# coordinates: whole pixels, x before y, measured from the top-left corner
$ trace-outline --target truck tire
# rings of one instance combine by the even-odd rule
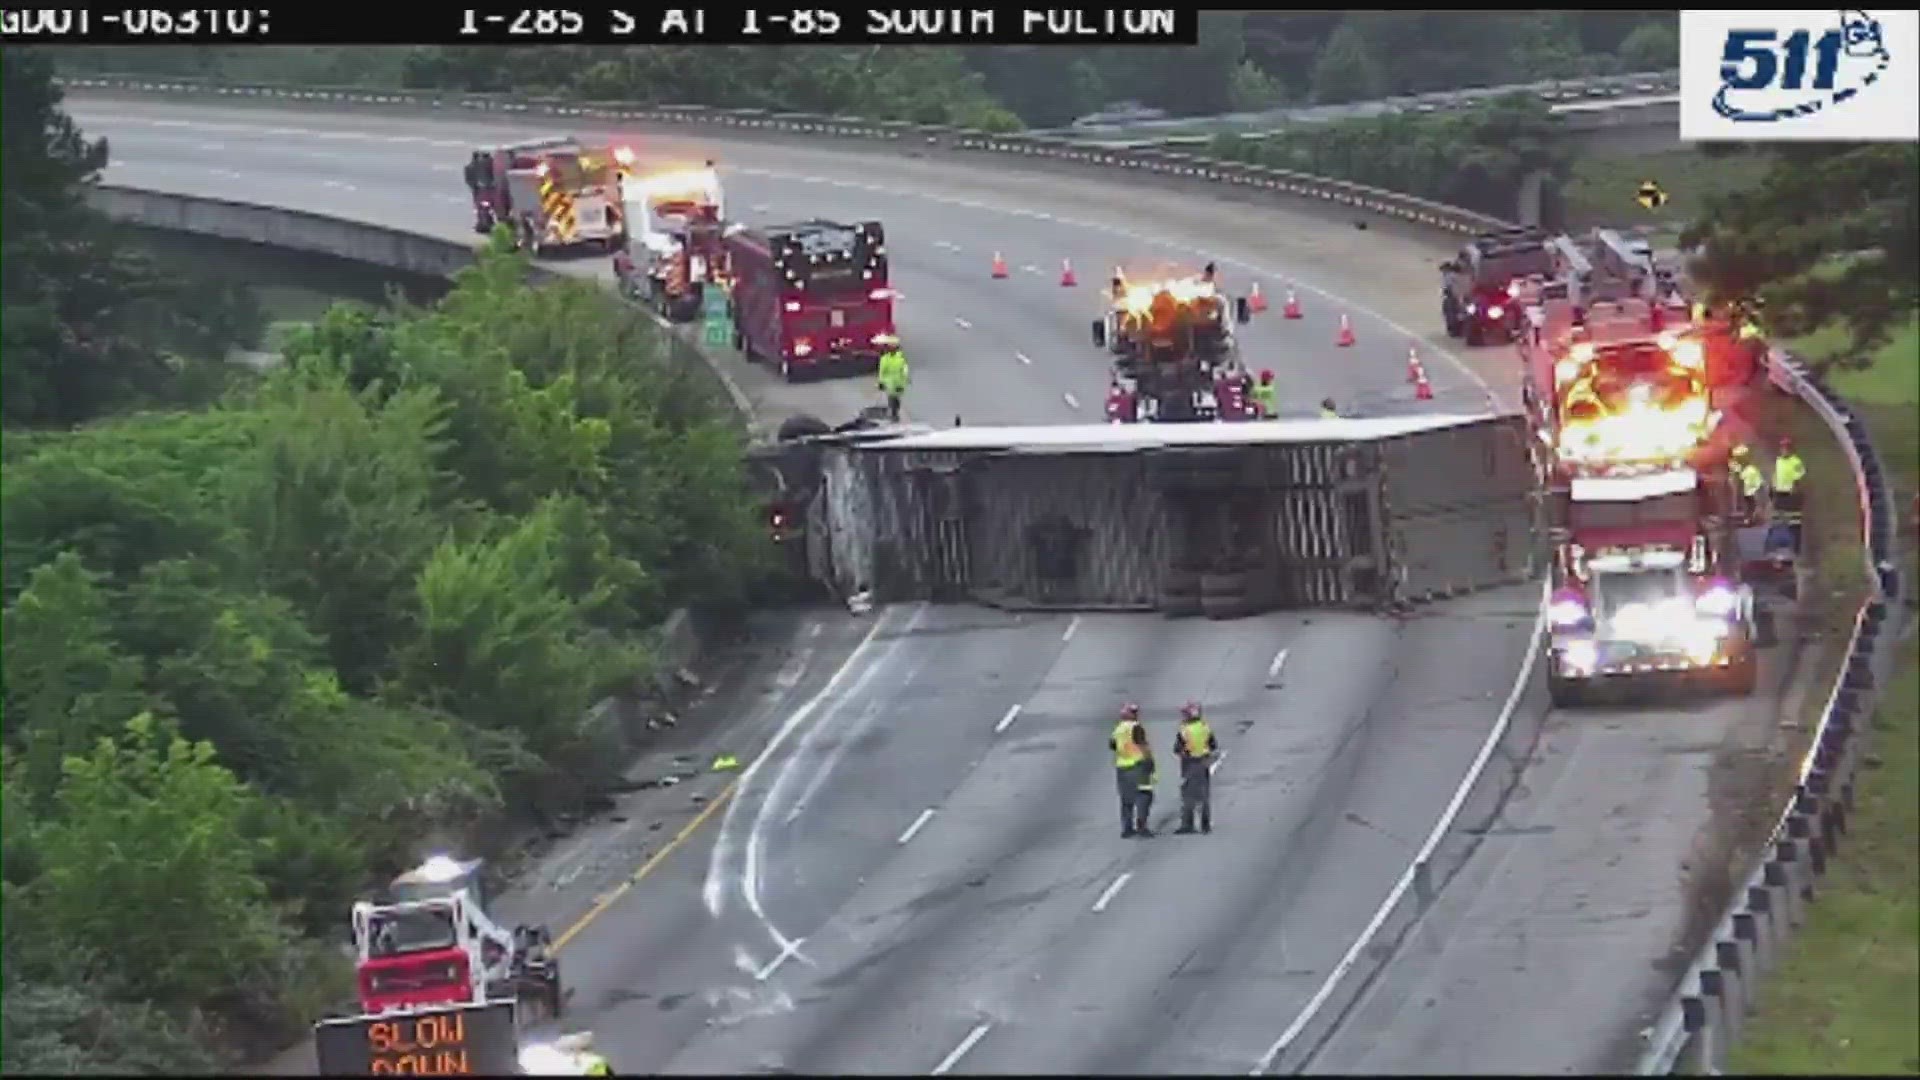
[[[1755,693],[1758,683],[1758,664],[1756,655],[1750,651],[1741,658],[1730,665],[1727,672],[1729,692],[1737,697],[1744,698],[1750,697]]]
[[[781,422],[777,435],[778,441],[787,442],[830,433],[833,429],[816,415],[801,413],[790,416]]]
[[[1469,320],[1464,329],[1464,336],[1465,344],[1469,347],[1480,347],[1484,342],[1484,336],[1477,320]]]
[[[1201,590],[1201,573],[1196,570],[1184,568],[1170,568],[1163,572],[1161,580],[1161,591],[1163,595],[1198,596]]]
[[[1547,685],[1550,701],[1555,709],[1576,709],[1585,703],[1585,687],[1577,681],[1568,680],[1550,673],[1547,677]]]
[[[1251,572],[1243,570],[1233,571],[1207,571],[1200,574],[1199,590],[1203,597],[1216,596],[1228,597],[1233,596],[1243,596],[1248,593],[1250,586]]]
[[[1242,592],[1226,593],[1202,593],[1200,600],[1201,612],[1210,620],[1227,620],[1247,617],[1255,613],[1255,606],[1249,596]]]

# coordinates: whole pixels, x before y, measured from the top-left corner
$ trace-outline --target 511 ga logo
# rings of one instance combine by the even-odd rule
[[[1803,27],[1783,35],[1778,28],[1730,28],[1725,35],[1720,58],[1721,85],[1712,100],[1713,108],[1720,116],[1737,123],[1770,123],[1811,116],[1830,106],[1845,103],[1878,81],[1892,63],[1881,22],[1863,10],[1838,10],[1834,25],[1820,33]]]

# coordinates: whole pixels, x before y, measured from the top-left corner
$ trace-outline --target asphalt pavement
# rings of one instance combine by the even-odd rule
[[[1348,946],[1431,825],[1494,719],[1529,644],[1536,590],[1525,587],[1435,606],[1406,622],[1311,611],[1214,624],[1135,615],[1021,616],[966,607],[897,606],[833,624],[832,643],[746,712],[753,765],[674,844],[596,845],[592,872],[527,900],[568,936],[562,960],[574,995],[568,1026],[591,1027],[622,1072],[1219,1072],[1249,1068]],[[1275,308],[1293,288],[1308,312],[1300,322],[1264,315],[1242,334],[1249,365],[1277,371],[1284,412],[1307,414],[1322,396],[1377,414],[1506,402],[1518,367],[1505,349],[1450,356],[1436,326],[1438,243],[1332,215],[1046,172],[995,171],[991,164],[580,127],[573,133],[617,135],[659,160],[719,157],[733,216],[752,222],[825,216],[886,222],[903,334],[916,373],[908,413],[935,423],[1048,423],[1098,419],[1107,367],[1086,333],[1111,266],[1217,258],[1235,292],[1258,280]],[[70,103],[87,133],[111,138],[109,182],[298,208],[458,239],[472,237],[459,168],[472,146],[553,132],[539,123],[78,98]],[[1203,701],[1228,751],[1216,780],[1216,834],[1122,841],[1105,739],[1120,701],[1137,700],[1164,755],[1179,703]],[[1567,769],[1562,790],[1613,791],[1623,771],[1665,791],[1666,837],[1689,837],[1706,815],[1693,778],[1648,769],[1671,755],[1627,739],[1617,760]],[[874,399],[864,378],[792,387],[740,366],[749,393],[764,410],[844,415]],[[1402,376],[1409,347],[1426,358],[1437,400],[1416,403]],[[1540,988],[1503,997],[1510,1018],[1554,1008]],[[1702,740],[1719,739],[1757,711],[1729,707]],[[1678,840],[1647,846],[1644,865],[1679,864]],[[1350,350],[1332,344],[1343,314],[1360,337]],[[1578,816],[1556,823],[1566,837],[1597,834]],[[996,250],[1011,264],[1011,281],[988,277]],[[1162,778],[1161,818],[1177,803],[1171,775]],[[1076,289],[1058,284],[1063,259],[1081,276]],[[1600,859],[1566,872],[1607,872]],[[606,275],[602,257],[577,272]],[[1368,1033],[1392,1044],[1398,1027]]]

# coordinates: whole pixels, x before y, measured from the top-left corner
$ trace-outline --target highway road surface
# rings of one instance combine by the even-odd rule
[[[1438,605],[1405,622],[1315,611],[1212,624],[1133,615],[1023,616],[972,608],[905,605],[813,623],[765,694],[743,697],[738,727],[750,768],[663,844],[658,820],[568,847],[517,904],[563,927],[573,1026],[591,1027],[622,1072],[1207,1072],[1247,1070],[1307,1000],[1401,872],[1491,726],[1530,645],[1538,591],[1526,587]],[[616,134],[661,160],[719,158],[734,216],[753,222],[818,216],[885,221],[914,381],[907,412],[928,421],[1055,423],[1099,419],[1106,374],[1087,333],[1100,281],[1114,264],[1218,258],[1231,290],[1259,280],[1275,306],[1294,288],[1308,317],[1258,319],[1242,338],[1252,366],[1277,371],[1284,412],[1307,414],[1323,396],[1364,412],[1471,411],[1510,396],[1516,372],[1503,350],[1449,357],[1436,320],[1438,242],[1378,225],[1364,232],[1335,215],[1052,173],[993,171],[991,159],[963,162],[584,127],[574,134]],[[109,182],[293,207],[459,239],[472,236],[459,169],[471,147],[551,131],[535,123],[80,97],[72,105],[86,130],[112,140]],[[1606,833],[1587,813],[1602,792],[1636,822],[1661,814],[1632,868],[1666,867],[1669,878],[1648,885],[1636,948],[1677,932],[1686,894],[1677,870],[1708,817],[1704,761],[1757,710],[1723,704],[1690,713],[1630,713],[1564,720],[1566,817],[1552,826],[1577,855],[1549,867],[1574,879],[1609,874]],[[1214,836],[1122,841],[1104,742],[1119,703],[1138,701],[1164,754],[1180,702],[1203,701],[1223,741]],[[1553,1071],[1565,1065],[1542,1040],[1497,1023],[1553,1011],[1563,967],[1459,1023],[1514,1043],[1502,1058]],[[761,369],[732,368],[762,410],[842,416],[874,399],[864,378],[787,388]],[[1625,950],[1582,959],[1598,999],[1615,1000],[1660,980],[1653,959]],[[1416,403],[1402,376],[1410,347],[1426,357],[1437,400]],[[1420,1030],[1403,1016],[1365,1039],[1392,1048],[1401,1029]],[[1351,319],[1360,344],[1334,348],[1340,316]],[[1483,978],[1503,961],[1475,954],[1462,961]],[[988,277],[995,251],[1012,266],[1011,281]],[[1448,1068],[1475,1068],[1463,1036]],[[1077,289],[1057,283],[1064,259],[1082,276]],[[1612,751],[1596,761],[1578,750],[1601,737]],[[1157,813],[1163,820],[1177,801],[1168,776]]]

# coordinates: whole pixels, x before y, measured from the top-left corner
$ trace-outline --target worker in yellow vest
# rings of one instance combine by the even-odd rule
[[[1795,451],[1791,438],[1782,437],[1774,461],[1771,497],[1773,507],[1778,512],[1797,517],[1802,508],[1803,500],[1798,485],[1806,477],[1806,468],[1803,461]]]
[[[1760,496],[1766,485],[1765,476],[1753,461],[1748,447],[1743,444],[1735,446],[1731,452],[1729,464],[1738,486],[1740,505],[1740,515],[1743,519],[1751,521],[1757,516]]]
[[[1197,703],[1190,702],[1182,708],[1181,723],[1175,740],[1175,751],[1181,765],[1181,818],[1177,834],[1194,834],[1197,817],[1199,833],[1211,833],[1211,786],[1212,770],[1218,759],[1218,742]]]
[[[1336,408],[1333,398],[1326,398],[1320,403],[1319,416],[1322,419],[1337,419],[1341,417]]]
[[[909,385],[910,371],[906,357],[899,345],[895,343],[880,358],[877,373],[878,388],[885,395],[890,419],[897,422],[900,418],[901,400]]]
[[[1273,370],[1265,369],[1260,374],[1258,382],[1253,385],[1249,395],[1254,406],[1257,419],[1273,419],[1277,417],[1277,387]]]
[[[1121,800],[1122,838],[1152,836],[1145,810],[1140,806],[1142,786],[1150,787],[1151,773],[1153,766],[1151,749],[1137,705],[1129,704],[1122,707],[1120,721],[1113,730],[1108,744],[1114,755],[1118,792]]]

